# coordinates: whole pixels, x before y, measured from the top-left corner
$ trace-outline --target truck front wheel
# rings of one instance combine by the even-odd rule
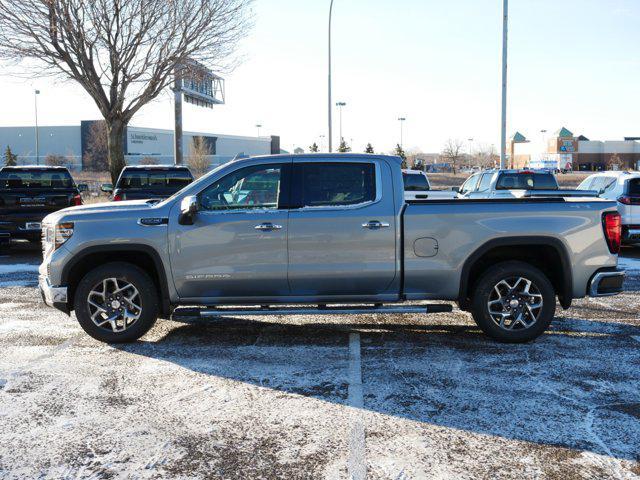
[[[521,343],[530,341],[538,337],[547,329],[554,317],[556,304],[554,288],[548,278],[538,269],[528,263],[516,261],[509,261],[500,263],[488,269],[476,284],[472,305],[472,312],[475,322],[489,336],[501,342],[510,343]]]
[[[98,267],[88,272],[80,281],[75,291],[74,298],[75,315],[84,331],[97,340],[108,343],[119,343],[135,341],[146,333],[154,324],[158,316],[158,294],[152,279],[137,266],[122,262],[113,262]]]

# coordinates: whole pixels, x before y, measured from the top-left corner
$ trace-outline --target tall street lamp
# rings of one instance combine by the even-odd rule
[[[262,124],[256,124],[255,126],[257,129],[257,135],[259,138],[260,134],[260,129],[262,126]]]
[[[502,169],[506,168],[506,123],[507,101],[507,51],[508,29],[508,0],[503,0],[503,31],[502,54],[502,100],[501,123],[501,133],[500,168]]]
[[[40,93],[40,91],[36,89],[34,92],[35,117],[35,138],[36,160],[36,164],[39,165],[39,139],[38,120],[37,101],[37,97]]]
[[[342,143],[343,138],[342,129],[342,107],[346,106],[346,103],[344,102],[338,102],[337,101],[336,106],[339,107],[339,112],[340,136],[340,140]]]
[[[403,148],[403,124],[406,120],[406,118],[404,117],[399,117],[398,120],[400,123],[400,147]]]
[[[333,0],[331,0],[330,5],[329,13],[328,32],[328,148],[329,152],[332,152],[332,94],[331,87],[332,89],[331,70],[331,27]]]

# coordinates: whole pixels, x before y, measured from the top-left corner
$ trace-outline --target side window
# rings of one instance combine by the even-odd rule
[[[466,193],[474,190],[477,185],[480,176],[478,175],[472,175],[471,177],[466,180],[460,189],[461,193]]]
[[[229,174],[212,184],[199,194],[199,203],[202,210],[216,211],[246,209],[277,209],[281,183],[282,165],[275,164],[260,165],[243,168]]]
[[[295,165],[296,173],[293,180],[294,196],[294,202],[303,207],[338,206],[344,206],[355,205],[375,200],[376,194],[375,167],[374,163],[306,163],[302,162]]]
[[[491,181],[493,174],[491,173],[486,173],[488,174],[483,174],[480,181],[478,186],[477,191],[481,192],[488,191],[491,183]]]
[[[589,176],[580,183],[577,188],[579,190],[590,190],[592,184],[594,180],[594,176]]]

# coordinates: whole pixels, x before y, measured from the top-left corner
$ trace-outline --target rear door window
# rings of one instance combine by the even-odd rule
[[[430,187],[426,176],[421,174],[411,174],[403,173],[404,189],[406,191],[426,191],[430,189]]]
[[[487,174],[483,174],[478,186],[477,191],[480,192],[488,191],[490,187],[493,174],[494,173],[485,173]]]
[[[328,163],[302,162],[295,164],[295,174],[293,182],[293,193],[294,203],[303,207],[328,207],[356,205],[374,201],[376,197],[375,164],[371,163]]]
[[[57,169],[4,169],[0,171],[0,189],[68,189],[73,187],[74,183],[70,174],[67,170]]]
[[[556,179],[554,175],[550,173],[522,173],[517,172],[513,173],[502,173],[497,181],[496,188],[498,190],[522,189],[527,190],[557,190],[559,187]]]

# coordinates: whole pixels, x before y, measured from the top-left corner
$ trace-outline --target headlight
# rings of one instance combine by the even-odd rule
[[[73,235],[74,227],[74,222],[66,222],[66,223],[55,224],[55,231],[54,240],[55,249],[59,248],[63,244]]]
[[[59,223],[61,224],[43,226],[43,232],[42,230],[43,238],[43,249],[45,257],[49,253],[56,250],[68,240],[73,235],[74,227],[74,223],[72,222]]]

